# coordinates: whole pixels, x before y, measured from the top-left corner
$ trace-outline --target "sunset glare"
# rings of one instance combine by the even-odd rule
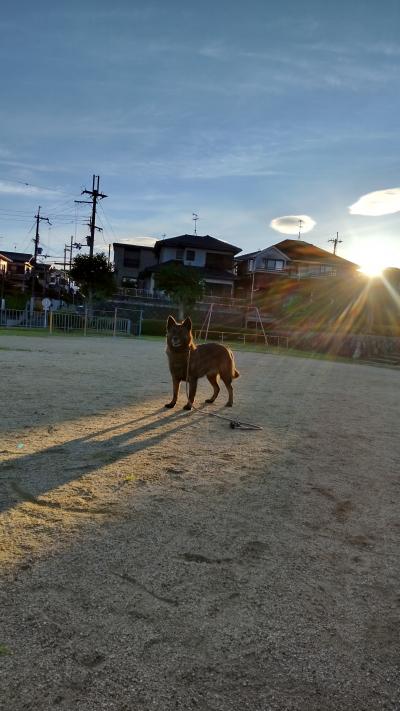
[[[380,261],[376,261],[370,260],[372,261],[365,261],[361,263],[360,267],[360,271],[367,276],[373,278],[381,276],[384,269],[385,269],[385,265],[378,262]]]

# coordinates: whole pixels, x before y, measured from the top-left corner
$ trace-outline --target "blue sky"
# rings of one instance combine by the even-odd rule
[[[397,0],[320,2],[249,0],[245,3],[221,0],[136,2],[122,0],[54,3],[45,1],[36,3],[3,2],[0,23],[1,92],[0,117],[0,249],[31,250],[35,212],[40,204],[43,215],[51,217],[52,227],[41,224],[41,242],[46,253],[59,257],[71,235],[83,242],[89,206],[74,206],[83,188],[91,188],[92,174],[100,175],[100,189],[110,197],[102,201],[98,223],[105,231],[97,236],[98,251],[113,241],[152,239],[193,232],[192,212],[199,214],[198,233],[212,235],[252,251],[280,241],[287,236],[271,228],[270,223],[285,216],[306,215],[317,224],[303,238],[329,250],[328,240],[340,232],[339,254],[359,263],[373,260],[400,267],[399,83],[400,73],[400,4]],[[364,196],[358,215],[353,207]],[[370,193],[376,193],[372,210]]]

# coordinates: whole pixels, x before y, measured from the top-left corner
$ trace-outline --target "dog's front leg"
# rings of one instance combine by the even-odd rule
[[[176,404],[178,396],[180,383],[180,379],[174,377],[172,378],[173,384],[173,397],[171,401],[164,406],[167,408],[173,408]]]
[[[185,405],[183,409],[186,410],[191,410],[192,408],[196,393],[197,387],[197,378],[190,378],[189,381],[189,392],[188,401],[186,405]]]

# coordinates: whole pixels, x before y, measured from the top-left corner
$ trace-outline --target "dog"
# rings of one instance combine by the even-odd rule
[[[239,373],[236,368],[232,352],[223,345],[215,343],[209,343],[197,346],[192,338],[192,320],[188,316],[183,322],[179,323],[170,315],[167,321],[167,346],[166,351],[173,383],[173,396],[171,401],[164,406],[172,409],[176,404],[178,397],[180,381],[189,382],[189,390],[188,401],[183,410],[191,410],[195,399],[198,379],[206,376],[213,387],[213,396],[204,402],[213,404],[219,393],[218,376],[220,376],[226,387],[229,395],[226,407],[233,407],[233,395],[232,380],[239,377]]]

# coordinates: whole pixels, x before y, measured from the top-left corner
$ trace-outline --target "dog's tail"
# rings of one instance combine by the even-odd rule
[[[231,374],[232,379],[235,379],[241,376],[239,372],[236,368],[235,363],[234,356],[231,350],[229,348],[228,351],[230,356],[232,369],[232,376]]]

